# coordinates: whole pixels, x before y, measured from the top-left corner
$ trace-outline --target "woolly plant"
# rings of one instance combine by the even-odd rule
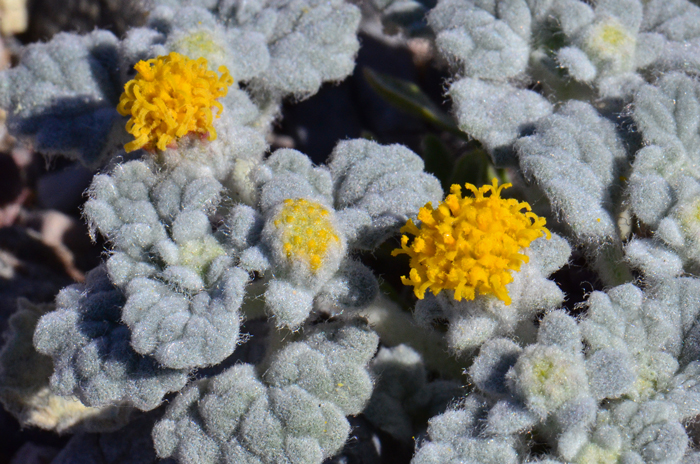
[[[347,460],[353,444],[370,435],[376,455],[383,440],[414,452],[413,463],[524,462],[696,462],[700,408],[700,251],[699,100],[700,8],[685,0],[598,0],[460,0],[372,2],[393,33],[421,35],[438,53],[456,123],[423,103],[416,88],[367,74],[387,95],[450,132],[430,140],[447,151],[466,139],[467,148],[457,164],[424,146],[423,159],[407,147],[364,139],[340,140],[322,165],[291,147],[269,150],[268,137],[283,100],[310,98],[324,83],[341,81],[352,72],[358,47],[359,8],[343,1],[219,1],[198,2],[162,1],[151,3],[144,27],[131,28],[121,40],[100,29],[86,35],[60,34],[47,43],[26,45],[17,66],[0,74],[0,106],[7,110],[9,131],[47,155],[66,155],[98,169],[81,208],[91,235],[106,241],[104,260],[81,281],[59,291],[54,306],[35,307],[23,302],[10,322],[0,357],[0,400],[22,423],[75,434],[54,463],[88,462],[273,463],[318,464],[328,459]],[[477,165],[479,173],[464,173],[465,163]],[[29,373],[17,367],[19,363],[36,365]]]
[[[510,309],[486,312],[491,295],[475,296],[466,312],[456,293],[442,291],[417,303],[415,314],[419,322],[433,329],[447,322],[446,342],[463,361],[473,389],[446,412],[431,419],[426,439],[420,442],[413,462],[683,462],[695,460],[692,430],[685,426],[697,418],[696,361],[697,279],[696,234],[698,186],[694,169],[697,132],[697,91],[694,76],[697,29],[692,24],[700,9],[689,2],[602,1],[492,2],[442,0],[427,16],[435,35],[435,44],[454,76],[448,90],[460,128],[484,146],[497,166],[507,166],[539,212],[551,215],[547,226],[575,246],[608,291],[592,293],[576,306],[567,305],[578,320],[562,309],[565,294],[556,299],[529,282],[539,307],[527,308],[520,318],[507,317]],[[521,270],[505,289],[516,290]],[[456,263],[439,271],[455,273]],[[513,297],[516,312],[522,303]]]
[[[373,380],[366,367],[377,349],[378,336],[352,313],[373,301],[379,285],[372,271],[353,257],[354,250],[373,250],[391,236],[423,205],[443,197],[439,181],[423,171],[423,161],[407,148],[357,140],[338,144],[327,166],[314,166],[304,153],[280,149],[264,159],[268,123],[285,95],[305,96],[316,92],[323,81],[341,79],[351,71],[358,42],[354,34],[359,18],[355,6],[339,4],[260,4],[253,10],[222,5],[215,13],[196,7],[155,6],[145,28],[131,30],[121,42],[101,31],[85,37],[59,36],[53,42],[32,46],[38,61],[27,60],[1,77],[9,82],[31,72],[52,82],[57,92],[61,91],[51,59],[76,59],[57,40],[75,41],[82,46],[93,37],[107,37],[114,48],[114,93],[108,100],[95,82],[94,106],[121,115],[106,131],[119,134],[124,160],[113,159],[93,180],[83,211],[93,237],[102,236],[110,246],[105,262],[87,274],[85,282],[69,286],[58,294],[55,308],[8,338],[26,340],[32,332],[37,353],[23,345],[22,350],[46,366],[16,397],[33,405],[33,391],[50,385],[51,393],[79,399],[84,415],[64,420],[60,397],[44,408],[67,425],[34,424],[65,430],[108,431],[124,424],[133,410],[156,412],[134,415],[140,427],[153,426],[153,444],[158,457],[174,457],[180,462],[320,462],[340,451],[351,429],[345,416],[360,413],[371,396]],[[256,366],[234,351],[250,337],[240,331],[243,320],[267,315],[274,328],[265,345],[265,357]],[[17,102],[41,96],[28,115],[10,111],[10,119],[22,122],[54,114],[45,104],[55,100],[30,86],[23,95],[7,83],[4,97]],[[74,449],[95,447],[89,435],[78,435],[57,459],[70,460]],[[146,462],[156,457],[141,439],[133,444],[133,459]],[[96,163],[113,153],[81,151],[82,160]],[[15,375],[10,369],[3,378],[9,392]],[[160,408],[166,397],[176,395],[164,414]],[[328,315],[338,320],[329,324],[317,322]],[[39,139],[42,132],[16,131]],[[92,416],[98,416],[105,424],[98,428]],[[105,134],[97,134],[95,142],[104,143]],[[243,362],[228,368],[229,358]],[[118,439],[103,453],[121,445]],[[8,403],[19,415],[27,413]]]
[[[18,66],[3,73],[0,79],[0,105],[8,111],[8,128],[18,137],[26,139],[47,155],[59,154],[75,158],[92,167],[101,166],[110,158],[135,148],[117,111],[117,104],[127,82],[134,78],[136,63],[174,52],[195,59],[204,58],[214,72],[224,65],[233,80],[233,85],[222,104],[228,108],[226,120],[219,128],[219,134],[251,128],[263,135],[267,133],[284,96],[304,97],[316,93],[323,82],[341,80],[352,71],[359,44],[355,35],[361,15],[356,7],[339,0],[334,2],[301,2],[240,4],[226,3],[213,12],[201,7],[155,4],[149,13],[146,26],[130,29],[122,41],[108,31],[98,30],[83,36],[65,33],[58,34],[49,42],[30,45],[23,50]]]
[[[680,462],[690,454],[684,423],[700,413],[700,393],[697,389],[697,357],[682,355],[683,341],[697,316],[698,280],[683,278],[669,285],[644,292],[630,283],[604,292],[594,292],[589,296],[587,316],[579,322],[560,311],[551,312],[541,321],[535,342],[524,346],[505,338],[492,339],[484,344],[468,371],[476,390],[449,411],[432,419],[428,431],[430,441],[424,442],[413,461],[419,463],[490,459],[518,462],[527,462],[528,436],[534,436],[550,445],[550,458],[564,462],[628,461],[633,462]],[[497,457],[488,457],[497,443],[501,445]]]

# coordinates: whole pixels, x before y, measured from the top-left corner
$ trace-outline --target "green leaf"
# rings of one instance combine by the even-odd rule
[[[425,163],[425,170],[436,176],[440,181],[444,191],[448,191],[450,184],[450,178],[452,174],[454,165],[454,160],[449,150],[438,136],[431,134],[426,134],[422,141],[422,156]]]
[[[364,68],[363,73],[365,78],[371,87],[385,100],[393,106],[405,112],[420,118],[432,124],[441,129],[457,135],[461,138],[468,140],[468,136],[458,128],[451,117],[440,109],[415,83],[385,75],[368,68]]]
[[[377,136],[376,138],[375,134],[368,130],[362,130],[360,134],[360,138],[361,138],[372,141],[377,141]]]
[[[490,159],[486,153],[480,149],[475,149],[469,151],[458,158],[454,165],[449,182],[450,185],[455,184],[463,185],[469,183],[478,186],[488,183],[490,183],[491,179],[489,169],[491,166]]]

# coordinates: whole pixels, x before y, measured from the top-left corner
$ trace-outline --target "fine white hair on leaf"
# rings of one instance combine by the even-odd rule
[[[266,373],[261,378],[251,364],[238,364],[217,375],[190,385],[171,403],[162,419],[156,423],[153,433],[154,444],[159,458],[176,457],[183,464],[229,462],[291,462],[318,463],[341,449],[351,429],[345,415],[361,413],[372,392],[372,381],[366,366],[377,349],[378,337],[360,319],[318,326],[299,341],[289,344],[275,354]]]

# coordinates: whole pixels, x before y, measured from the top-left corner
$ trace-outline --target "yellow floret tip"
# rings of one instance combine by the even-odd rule
[[[477,294],[493,294],[507,305],[512,303],[505,286],[513,280],[510,270],[518,271],[523,262],[528,262],[528,257],[520,252],[533,241],[544,234],[549,240],[551,233],[545,227],[546,220],[532,213],[530,204],[512,199],[501,198],[501,192],[512,184],[499,185],[495,178],[490,185],[485,185],[478,189],[472,184],[465,184],[466,188],[473,193],[475,197],[462,197],[460,185],[452,185],[450,194],[434,209],[430,203],[419,210],[418,217],[421,223],[419,228],[410,219],[400,232],[415,235],[410,245],[408,235],[401,236],[401,248],[393,251],[392,255],[409,254],[411,271],[408,277],[402,276],[402,282],[406,285],[412,285],[416,296],[423,300],[426,290],[430,289],[435,296],[444,289],[453,290],[455,300],[473,300]]]
[[[304,199],[288,199],[283,201],[283,207],[274,219],[274,225],[281,233],[282,247],[287,259],[291,263],[299,260],[304,262],[314,274],[320,269],[332,247],[340,246],[340,239],[330,219],[328,210],[321,204]]]
[[[124,116],[131,116],[126,125],[126,130],[136,138],[125,145],[125,150],[129,152],[142,148],[164,150],[172,141],[191,132],[197,133],[209,140],[216,140],[217,134],[212,124],[214,117],[212,107],[217,109],[216,118],[220,117],[223,107],[216,99],[225,96],[233,80],[225,66],[219,66],[220,77],[213,71],[208,70],[206,58],[199,58],[194,60],[172,51],[170,54],[145,61],[139,61],[134,67],[138,73],[135,78],[126,83],[117,108],[118,113]]]

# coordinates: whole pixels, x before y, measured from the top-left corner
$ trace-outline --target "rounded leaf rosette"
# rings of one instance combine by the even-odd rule
[[[378,290],[378,284],[372,272],[349,255],[353,250],[374,247],[393,234],[426,202],[442,196],[439,180],[423,171],[423,161],[408,149],[397,146],[382,146],[362,139],[340,143],[331,156],[330,168],[313,166],[308,157],[294,150],[284,149],[274,152],[255,173],[259,186],[257,208],[241,205],[236,206],[225,222],[228,233],[228,245],[239,260],[238,266],[266,279],[265,302],[267,312],[276,319],[278,326],[296,329],[302,325],[317,304],[336,310],[364,307],[373,300]]]
[[[514,333],[518,324],[533,317],[536,313],[556,309],[564,300],[563,292],[547,277],[567,263],[571,250],[566,240],[550,232],[545,226],[545,219],[531,212],[529,203],[502,197],[502,193],[510,184],[499,185],[494,178],[492,184],[478,187],[467,183],[466,188],[471,194],[462,195],[462,187],[453,184],[450,194],[440,203],[428,204],[420,209],[417,217],[419,224],[410,219],[401,231],[410,235],[402,235],[400,248],[393,251],[394,255],[405,254],[409,256],[410,273],[401,280],[406,285],[411,285],[418,300],[414,314],[419,323],[429,329],[436,320],[449,321],[447,337],[449,348],[455,352],[470,351],[478,347],[491,337]]]

